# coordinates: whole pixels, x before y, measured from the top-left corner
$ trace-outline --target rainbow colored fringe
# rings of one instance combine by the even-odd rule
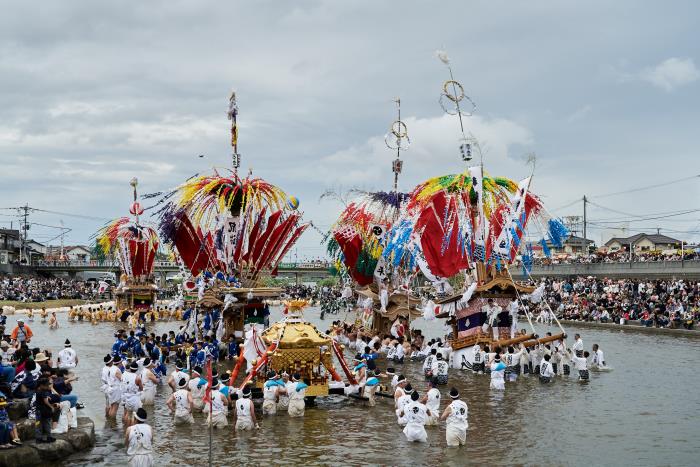
[[[287,195],[284,191],[260,178],[249,178],[242,179],[232,171],[230,176],[211,175],[194,177],[174,189],[174,205],[185,211],[195,224],[201,224],[203,220],[206,225],[218,214],[230,210],[236,202],[240,202],[241,206],[252,207],[259,212],[265,207],[277,209],[284,209],[287,199]]]
[[[435,194],[444,191],[451,194],[463,194],[460,198],[463,204],[471,205],[477,202],[472,179],[468,171],[457,174],[453,174],[436,177],[427,180],[416,187],[411,193],[411,197],[408,206],[408,210],[421,209],[429,203]],[[499,204],[508,202],[510,195],[516,192],[518,187],[517,183],[507,178],[501,177],[491,177],[485,173],[483,177],[484,205],[484,213],[488,218]]]
[[[148,242],[150,246],[158,246],[158,237],[156,232],[153,228],[145,226],[137,225],[128,217],[120,217],[109,222],[95,233],[94,237],[95,241],[94,250],[100,257],[106,257],[114,253],[118,245],[120,237],[126,240],[144,240]]]

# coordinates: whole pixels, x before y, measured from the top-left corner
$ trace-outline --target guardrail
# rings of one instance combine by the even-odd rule
[[[48,268],[87,268],[91,267],[110,268],[119,268],[119,265],[111,261],[90,260],[92,261],[39,261],[34,263],[32,267],[43,269]],[[303,262],[298,263],[294,262],[279,263],[279,269],[326,269],[331,267],[331,263],[321,262],[311,262],[307,263]],[[170,261],[154,261],[154,268],[178,268],[178,263]]]
[[[593,276],[610,277],[665,278],[681,277],[700,278],[700,261],[693,260],[689,261],[667,261],[620,263],[581,263],[546,265],[534,265],[531,272],[531,276]],[[518,271],[518,276],[522,276],[522,271]]]

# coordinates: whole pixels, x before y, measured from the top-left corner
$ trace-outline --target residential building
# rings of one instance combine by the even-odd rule
[[[547,244],[550,250],[554,254],[588,254],[595,249],[595,241],[574,235],[570,235],[563,243],[562,247],[557,247],[548,241]]]
[[[64,253],[68,261],[75,261],[86,262],[90,261],[92,252],[88,247],[79,245],[77,246],[68,246],[64,248]]]
[[[0,264],[6,264],[15,263],[19,261],[21,243],[19,230],[9,229],[0,229]]]
[[[633,245],[634,251],[637,252],[654,251],[656,250],[660,251],[681,248],[682,241],[660,234],[651,234],[642,233],[623,238],[619,237],[614,237],[607,241],[605,245],[609,252],[613,252],[622,250],[626,251],[630,251],[630,245]]]

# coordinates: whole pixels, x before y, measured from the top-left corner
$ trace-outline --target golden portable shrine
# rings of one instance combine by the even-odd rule
[[[333,363],[333,353],[336,357],[350,384],[357,384],[346,363],[342,353],[343,348],[309,322],[304,320],[302,311],[309,303],[304,300],[285,301],[285,315],[283,319],[262,332],[259,337],[267,350],[259,358],[241,386],[253,382],[256,388],[261,389],[264,383],[264,377],[257,377],[269,369],[290,374],[298,373],[308,386],[305,393],[309,397],[326,396],[332,393],[342,394],[345,386]],[[232,375],[232,380],[236,376],[243,358],[240,358]]]

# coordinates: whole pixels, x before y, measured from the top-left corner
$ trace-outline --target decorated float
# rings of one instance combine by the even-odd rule
[[[469,166],[462,172],[432,178],[418,185],[411,193],[400,218],[388,234],[388,239],[382,254],[387,265],[410,267],[414,264],[432,285],[433,299],[423,305],[423,314],[426,319],[444,318],[451,327],[450,343],[453,350],[453,367],[462,368],[464,362],[470,362],[474,344],[505,346],[522,342],[526,347],[563,338],[565,332],[539,340],[533,331],[522,335],[512,334],[512,320],[517,318],[517,309],[524,310],[529,321],[527,307],[519,305],[509,313],[512,300],[536,302],[541,299],[541,291],[528,283],[515,281],[510,271],[516,259],[521,260],[526,276],[532,263],[532,248],[523,241],[525,233],[539,236],[545,254],[549,254],[548,242],[559,247],[569,234],[561,221],[548,214],[538,197],[530,191],[532,175],[518,182],[502,177],[493,177],[484,171],[481,149],[477,140],[465,134],[462,117],[471,115],[475,107],[460,83],[454,80],[450,68],[450,79],[444,83],[440,102],[447,113],[458,116],[462,131],[459,149],[464,163],[469,164],[475,154],[481,159],[479,165]],[[449,58],[442,52],[439,57],[449,67]],[[469,104],[469,111],[462,109],[465,102]]]
[[[177,252],[189,276],[185,281],[184,293],[197,294],[197,312],[218,309],[222,310],[226,333],[243,337],[245,324],[263,322],[266,311],[266,300],[278,298],[282,289],[263,286],[267,275],[276,275],[278,265],[309,225],[301,222],[302,215],[298,210],[299,200],[261,178],[254,177],[251,169],[245,177],[238,173],[241,157],[238,151],[238,110],[235,93],[231,93],[228,115],[231,124],[232,168],[215,169],[212,174],[194,176],[168,193],[157,193],[150,196],[161,196],[159,204],[164,204],[159,210],[161,238]]]
[[[399,264],[388,264],[383,255],[387,240],[387,234],[397,220],[409,196],[398,189],[398,178],[404,164],[400,157],[402,151],[408,149],[410,141],[405,123],[401,120],[400,101],[396,99],[398,116],[385,137],[387,147],[396,151],[396,158],[392,164],[394,182],[392,191],[383,192],[352,191],[353,198],[349,203],[343,200],[345,207],[327,235],[326,244],[328,254],[333,258],[336,270],[340,271],[349,289],[353,289],[357,298],[355,327],[358,332],[369,334],[388,334],[393,324],[402,321],[408,322],[421,314],[417,307],[421,301],[414,292],[411,282],[415,278],[411,267],[404,268]]]
[[[157,298],[157,287],[153,274],[154,261],[159,247],[158,235],[153,227],[141,223],[140,218],[144,211],[138,200],[137,190],[138,180],[135,178],[130,181],[133,189],[133,202],[129,211],[132,217],[121,217],[110,222],[95,234],[95,247],[98,257],[116,257],[121,270],[120,279],[114,290],[115,305],[119,315],[126,310],[137,313],[150,312],[155,305]]]

